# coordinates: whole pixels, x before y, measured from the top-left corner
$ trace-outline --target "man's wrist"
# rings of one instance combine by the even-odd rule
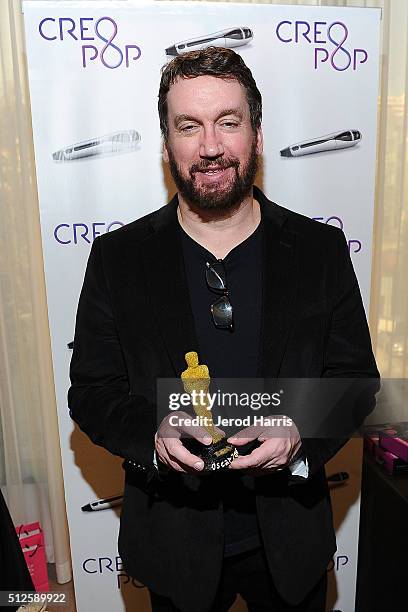
[[[298,449],[289,462],[289,465],[291,465],[296,462],[300,460],[303,460],[303,462],[306,458],[306,454],[304,450],[303,444],[301,443]]]

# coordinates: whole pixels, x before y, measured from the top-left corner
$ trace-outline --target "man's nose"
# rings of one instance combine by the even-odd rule
[[[213,126],[211,127],[207,127],[203,130],[200,145],[200,149],[199,151],[200,157],[207,158],[215,158],[220,156],[224,154],[224,149],[221,136],[217,132]]]

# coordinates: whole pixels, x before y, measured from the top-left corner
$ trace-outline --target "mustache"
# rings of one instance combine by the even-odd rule
[[[203,160],[200,162],[192,165],[189,172],[191,176],[197,172],[208,170],[214,168],[221,169],[225,169],[231,167],[238,169],[240,163],[238,159],[234,158],[221,158],[223,159],[211,160]]]

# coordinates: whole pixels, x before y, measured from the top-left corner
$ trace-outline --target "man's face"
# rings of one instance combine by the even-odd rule
[[[168,116],[168,138],[164,146],[164,160],[169,163],[172,175],[181,196],[198,208],[205,210],[217,209],[225,210],[238,206],[251,191],[257,168],[257,157],[262,151],[263,142],[261,128],[254,133],[250,119],[249,108],[244,89],[237,80],[226,80],[210,76],[201,76],[190,79],[180,79],[172,85],[167,96]]]

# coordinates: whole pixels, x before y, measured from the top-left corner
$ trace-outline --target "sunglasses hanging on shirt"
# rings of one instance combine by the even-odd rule
[[[210,290],[221,295],[220,297],[211,304],[211,312],[214,324],[218,329],[227,329],[233,332],[233,309],[230,300],[226,280],[226,272],[225,265],[222,259],[220,259],[212,263],[206,262],[206,268],[205,272],[207,285]]]

